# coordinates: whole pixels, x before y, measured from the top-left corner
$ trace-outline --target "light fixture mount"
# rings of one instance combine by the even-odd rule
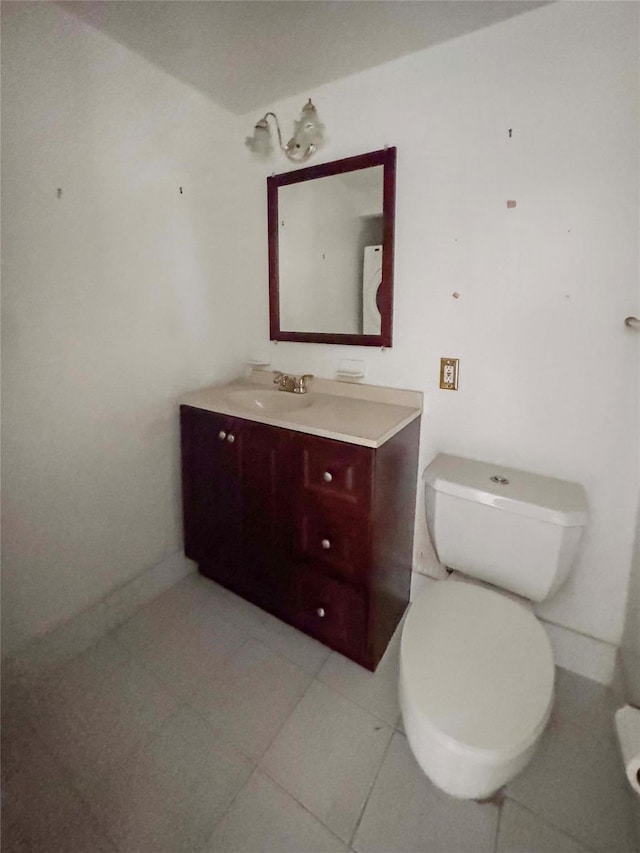
[[[255,125],[253,135],[245,138],[245,144],[253,153],[263,156],[268,156],[273,150],[270,126],[268,119],[272,118],[275,122],[278,138],[279,147],[290,160],[298,162],[306,161],[315,153],[323,138],[324,126],[319,120],[315,107],[310,98],[302,109],[300,117],[294,124],[293,136],[285,145],[282,140],[282,136],[278,119],[274,112],[269,111]]]

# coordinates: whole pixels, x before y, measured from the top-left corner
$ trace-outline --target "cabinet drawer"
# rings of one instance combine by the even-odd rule
[[[299,458],[301,471],[297,472],[301,476],[303,489],[310,493],[334,497],[365,510],[369,509],[371,502],[373,455],[370,448],[346,444],[328,439],[306,436],[299,444]]]
[[[331,647],[356,659],[362,661],[364,657],[366,637],[366,614],[367,610],[365,596],[348,585],[300,567],[298,571],[297,582],[298,589],[296,623],[303,630]]]
[[[332,575],[354,582],[365,582],[370,561],[370,552],[369,517],[350,508],[346,509],[336,501],[321,501],[308,497],[296,508],[296,539],[295,546],[298,558]]]

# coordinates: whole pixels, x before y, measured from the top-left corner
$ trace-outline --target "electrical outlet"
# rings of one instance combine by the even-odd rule
[[[459,359],[455,358],[441,358],[440,367],[440,388],[446,390],[458,390]]]

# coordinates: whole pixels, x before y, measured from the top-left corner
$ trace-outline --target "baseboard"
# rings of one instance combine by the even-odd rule
[[[549,637],[553,649],[556,665],[563,667],[592,680],[611,686],[614,682],[616,667],[616,657],[617,647],[611,644],[541,619]]]
[[[23,648],[3,660],[3,676],[13,681],[28,683],[40,677],[49,670],[71,659],[92,645],[112,630],[127,621],[139,607],[156,597],[195,570],[195,565],[180,552],[176,552],[115,590],[99,602],[79,613],[45,635],[29,643]]]
[[[611,684],[611,688],[616,701],[620,705],[625,704],[628,702],[626,681],[621,658],[620,649],[617,650],[613,679]]]
[[[411,576],[410,599],[412,602],[418,597],[430,586],[439,582],[437,579],[420,572],[412,571]]]
[[[611,644],[576,632],[568,628],[551,623],[541,619],[540,620],[547,632],[552,646],[556,665],[570,670],[585,677],[609,686],[613,685],[616,677],[616,656],[617,648]],[[412,572],[411,601],[431,584],[441,582],[418,572]]]
[[[615,684],[623,701],[640,709],[640,653],[633,651],[627,647],[623,646],[618,650],[616,672],[617,677]]]

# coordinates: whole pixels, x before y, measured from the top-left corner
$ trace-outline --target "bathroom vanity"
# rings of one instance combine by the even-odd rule
[[[250,380],[188,394],[180,409],[185,554],[197,563],[200,572],[371,670],[376,667],[409,601],[420,421],[422,402],[421,393],[313,379],[311,392],[301,395],[274,390],[272,373],[254,372]]]

